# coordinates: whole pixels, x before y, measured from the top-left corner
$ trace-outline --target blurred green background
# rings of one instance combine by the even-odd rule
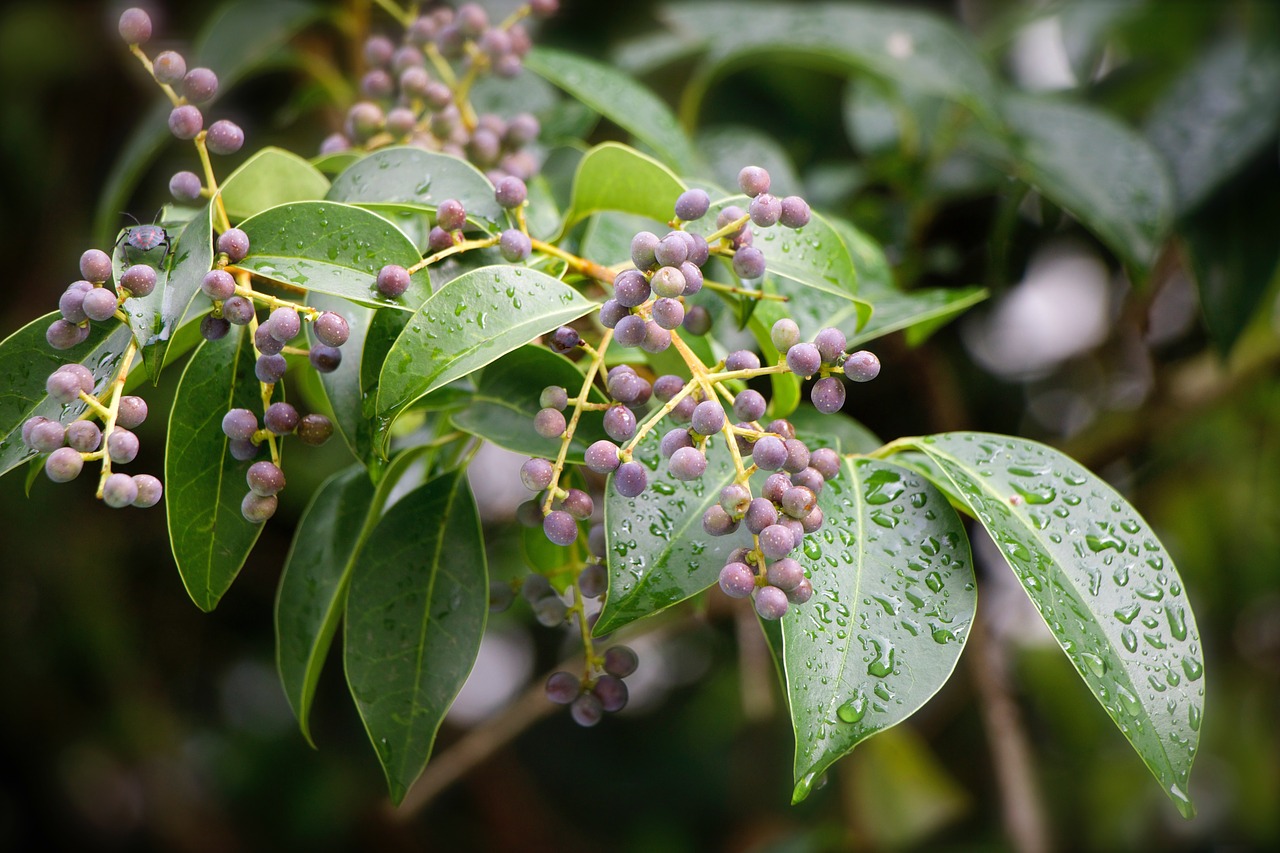
[[[1130,496],[1174,554],[1196,610],[1206,658],[1207,710],[1191,786],[1200,816],[1184,822],[1074,673],[1003,566],[978,543],[982,623],[950,684],[909,723],[861,745],[802,807],[788,807],[791,738],[766,654],[730,611],[714,607],[644,643],[632,709],[593,730],[579,730],[563,714],[529,715],[527,727],[416,812],[394,816],[335,659],[322,680],[313,721],[319,752],[300,737],[275,679],[271,614],[276,580],[306,495],[340,461],[341,448],[295,454],[286,496],[233,590],[211,616],[191,605],[172,566],[161,512],[111,512],[92,501],[86,484],[25,486],[20,471],[0,482],[5,558],[0,576],[0,849],[213,850],[237,849],[803,851],[899,848],[1117,850],[1275,849],[1280,834],[1280,346],[1276,277],[1280,246],[1280,11],[1274,2],[1090,0],[1041,4],[966,0],[874,4],[883,14],[930,15],[949,22],[1008,89],[1085,105],[1130,127],[1153,145],[1173,175],[1177,211],[1148,275],[1130,275],[1109,248],[1036,188],[993,166],[964,111],[891,81],[788,55],[762,55],[714,81],[696,119],[703,151],[730,174],[749,158],[770,166],[775,183],[851,220],[884,243],[901,288],[988,286],[992,299],[916,347],[898,335],[877,342],[882,378],[852,395],[854,413],[884,438],[954,428],[1002,430],[1048,442],[1075,455]],[[14,0],[0,9],[0,244],[8,264],[0,334],[53,308],[85,247],[106,245],[131,214],[147,222],[165,202],[168,174],[193,165],[188,146],[167,143],[123,208],[94,221],[112,169],[155,95],[113,32],[118,5]],[[354,54],[342,33],[386,20],[360,2],[348,16],[326,7],[299,17],[299,33],[224,97],[214,112],[243,124],[251,142],[222,171],[268,142],[309,154],[339,123]],[[538,38],[631,69],[674,105],[699,60],[695,44],[717,32],[663,28],[663,6],[568,0]],[[552,665],[565,647],[518,607],[492,621],[477,680],[436,745],[440,757],[494,707]],[[185,48],[217,6],[170,3],[157,18],[158,45]],[[136,470],[160,471],[164,417],[152,414]],[[516,545],[493,527],[494,574],[519,574]],[[149,394],[153,413],[163,412],[177,374]],[[1080,160],[1102,164],[1110,151],[1084,145]],[[723,26],[722,6],[704,3],[705,20]],[[679,21],[699,20],[699,3],[685,3]],[[622,136],[603,122],[592,138]],[[745,5],[733,25],[754,26]],[[790,4],[799,19],[815,5]]]

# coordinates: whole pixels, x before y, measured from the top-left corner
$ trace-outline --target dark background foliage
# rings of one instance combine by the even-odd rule
[[[1066,849],[1270,848],[1279,840],[1280,588],[1280,393],[1276,306],[1280,21],[1271,2],[1069,2],[1041,5],[975,0],[881,5],[885,9],[927,10],[955,22],[1003,79],[1025,87],[1045,82],[1146,134],[1169,159],[1181,201],[1149,276],[1128,277],[1113,253],[1047,198],[954,156],[934,157],[873,108],[875,99],[900,104],[926,134],[950,113],[889,85],[767,56],[714,84],[697,119],[701,128],[731,125],[771,137],[817,204],[848,216],[885,243],[903,286],[990,286],[993,300],[916,348],[897,336],[877,343],[885,373],[857,397],[856,414],[883,437],[963,427],[1023,434],[1065,448],[1126,492],[1171,548],[1198,614],[1208,672],[1207,713],[1191,788],[1201,815],[1183,823],[1128,745],[1099,710],[997,562],[982,560],[981,631],[951,683],[908,724],[860,746],[803,807],[787,807],[791,742],[766,654],[718,608],[645,650],[653,674],[634,711],[586,732],[559,714],[535,722],[415,814],[394,816],[336,665],[323,677],[313,723],[319,753],[298,734],[275,679],[270,616],[276,579],[308,486],[290,489],[233,591],[212,616],[192,608],[172,567],[161,514],[103,510],[84,489],[36,483],[27,498],[19,475],[0,483],[6,558],[0,577],[0,663],[7,699],[0,708],[0,847],[7,849],[449,849],[808,850],[906,846],[1006,847],[1010,748],[1027,745],[1053,845]],[[0,314],[4,334],[52,307],[84,248],[109,242],[124,213],[96,234],[95,209],[110,170],[154,94],[114,35],[115,10],[100,3],[22,1],[0,10],[0,233],[9,293]],[[270,142],[308,154],[338,120],[326,97],[345,94],[315,70],[352,68],[339,32],[353,23],[329,16],[306,29],[274,65],[235,88],[220,108],[248,128],[251,148]],[[543,29],[541,41],[634,67],[643,63],[637,40],[659,33],[655,5],[578,2]],[[518,608],[494,623],[511,648],[533,636],[536,663],[499,644],[489,678],[519,683],[555,662],[558,646]],[[189,165],[186,147],[168,146],[127,207],[144,222],[163,204],[168,174]],[[1160,137],[1159,114],[1182,103],[1201,111],[1210,157],[1184,158],[1194,140]],[[156,29],[176,45],[197,31],[214,6],[170,3]],[[692,60],[680,57],[651,66],[642,78],[675,104]],[[142,470],[161,469],[162,417],[144,426]],[[291,478],[321,480],[343,450],[313,453]],[[515,545],[493,528],[493,565],[514,574]],[[1076,83],[1045,70],[1055,31]],[[455,718],[442,732],[438,756],[464,735],[469,723]],[[1224,127],[1219,106],[1240,102],[1249,121]],[[1207,98],[1176,88],[1197,72]],[[171,381],[151,395],[159,412]],[[1046,42],[1035,23],[1055,20]]]

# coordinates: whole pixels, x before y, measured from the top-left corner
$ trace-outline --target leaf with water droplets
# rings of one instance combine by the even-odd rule
[[[390,349],[382,365],[377,389],[377,413],[381,419],[392,419],[408,405],[427,394],[485,366],[540,335],[591,311],[596,305],[562,282],[536,270],[506,266],[491,266],[465,273],[447,283],[421,305]]]
[[[484,630],[488,608],[488,580],[483,537],[478,512],[463,469],[435,478],[404,497],[383,515],[356,559],[347,596],[344,657],[348,686],[387,778],[391,798],[397,805],[428,762],[438,727],[473,666]]]
[[[664,223],[673,216],[673,206],[677,198],[686,188],[677,176],[659,161],[625,145],[608,141],[593,148],[582,157],[575,174],[570,208],[565,217],[565,229],[589,215],[602,211],[616,211],[638,215]]]
[[[938,691],[949,678],[958,659],[975,612],[976,590],[969,544],[960,519],[939,491],[921,475],[881,461],[845,458],[839,476],[828,482],[818,499],[826,521],[797,554],[815,591],[807,604],[791,606],[782,621],[785,671],[796,742],[794,803],[805,799],[822,771],[867,738],[906,719]]]
[[[518,453],[555,459],[562,440],[542,438],[532,428],[534,417],[541,408],[540,397],[543,387],[563,386],[572,401],[579,394],[584,378],[574,363],[542,346],[525,345],[482,370],[474,396],[466,407],[452,416],[452,423],[460,429]],[[587,446],[599,439],[605,438],[602,413],[586,411],[581,414],[567,458],[571,461],[580,462]],[[594,384],[588,400],[595,403],[607,402],[603,394]],[[572,414],[566,409],[566,418]]]
[[[1136,510],[1105,482],[1056,450],[1024,439],[981,433],[950,433],[909,440],[909,445],[929,457],[987,530],[1079,674],[1185,816],[1194,814],[1186,785],[1198,742],[1204,698],[1203,654],[1192,610],[1173,560]]]
[[[256,214],[271,207],[290,202],[323,199],[330,188],[330,182],[314,165],[290,151],[274,147],[266,147],[255,153],[246,160],[221,183],[220,191],[228,216],[235,222]]]
[[[506,216],[494,197],[494,187],[484,175],[467,161],[455,157],[414,147],[397,146],[381,149],[352,164],[335,178],[328,194],[330,200],[349,203],[390,204],[410,205],[434,211],[441,201],[452,198],[462,203],[471,222],[489,232],[505,227]]]
[[[671,475],[658,450],[662,428],[646,434],[632,456],[648,470],[649,486],[638,498],[625,498],[615,491],[612,475],[606,488],[604,515],[609,582],[607,597],[594,633],[601,635],[678,603],[714,585],[731,549],[752,544],[745,527],[728,536],[714,537],[704,533],[701,522],[705,509],[718,502],[720,490],[733,481],[736,471],[719,435],[707,454],[708,466],[700,479],[682,482]]]
[[[165,500],[170,541],[177,568],[190,597],[202,610],[211,611],[231,585],[264,527],[246,520],[241,513],[241,502],[247,491],[245,476],[252,461],[239,461],[231,455],[220,423],[228,410],[239,407],[261,412],[262,404],[260,386],[254,374],[255,355],[247,327],[216,341],[206,341],[196,350],[179,380],[169,421],[165,455]]]
[[[423,259],[413,241],[385,218],[356,206],[329,201],[302,201],[271,208],[242,222],[240,226],[250,238],[250,254],[237,265],[264,279],[312,292],[328,294],[367,305],[411,311],[430,295],[431,288],[426,269],[413,274],[408,290],[396,299],[385,298],[376,288],[376,274],[387,263],[410,268]]]
[[[337,368],[327,373],[318,374],[320,383],[333,412],[335,425],[357,459],[366,460],[371,450],[368,421],[363,412],[364,390],[361,379],[366,344],[377,312],[372,308],[353,304],[338,297],[322,294],[310,294],[306,303],[321,311],[334,311],[342,315],[348,323],[349,338],[342,348],[342,358]],[[318,343],[314,333],[314,324],[308,323],[305,328],[310,345]],[[386,356],[384,348],[375,358]],[[398,312],[381,312],[393,315]]]
[[[48,397],[46,386],[47,377],[63,363],[80,363],[94,372],[96,392],[104,391],[118,365],[120,356],[128,346],[131,335],[128,325],[111,323],[93,323],[86,341],[62,353],[49,347],[45,335],[50,324],[61,317],[60,313],[52,312],[27,324],[0,342],[0,477],[37,455],[21,441],[21,427],[28,418],[39,416],[69,424],[85,411],[85,405],[79,402],[66,406]]]
[[[531,50],[524,61],[529,70],[560,88],[631,133],[636,139],[648,145],[674,167],[685,173],[692,173],[697,165],[697,156],[691,143],[667,105],[648,89],[613,68],[577,55],[542,47]]]

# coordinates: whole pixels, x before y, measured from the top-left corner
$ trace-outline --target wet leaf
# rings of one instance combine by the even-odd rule
[[[221,195],[228,215],[234,223],[272,207],[289,202],[323,199],[330,185],[322,172],[306,160],[289,151],[273,147],[267,147],[256,152],[221,183]]]
[[[573,185],[571,206],[565,220],[565,229],[588,215],[602,211],[615,211],[640,215],[659,222],[666,222],[674,215],[673,204],[686,187],[672,171],[658,161],[627,146],[616,143],[604,143],[589,150],[579,163]]]

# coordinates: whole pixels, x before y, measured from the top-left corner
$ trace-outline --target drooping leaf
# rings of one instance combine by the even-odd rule
[[[1191,607],[1173,560],[1137,511],[1106,483],[1060,452],[1028,440],[982,433],[945,433],[908,442],[938,466],[987,530],[1079,674],[1185,817],[1195,814],[1186,785],[1198,743],[1204,701],[1203,652]]]
[[[384,218],[355,206],[328,201],[301,201],[274,207],[245,220],[240,226],[250,238],[250,254],[237,265],[263,278],[311,292],[329,294],[367,305],[411,311],[432,293],[426,269],[413,275],[408,291],[396,299],[384,297],[375,287],[377,272],[388,263],[409,268],[422,259],[411,239]]]
[[[344,656],[349,688],[386,776],[392,801],[398,804],[428,761],[437,729],[471,669],[483,635],[488,607],[488,585],[483,538],[478,514],[464,471],[454,471],[429,481],[401,499],[380,519],[355,563],[347,596]]]
[[[615,492],[612,475],[606,488],[604,511],[609,585],[606,601],[594,630],[599,636],[685,600],[715,583],[731,549],[750,545],[750,534],[744,529],[723,537],[711,537],[702,530],[701,519],[705,510],[718,501],[720,490],[734,480],[735,470],[720,436],[707,454],[708,465],[702,477],[692,482],[679,481],[669,473],[667,461],[661,458],[658,448],[662,430],[661,426],[644,437],[632,456],[648,470],[649,487],[637,498],[625,498]]]
[[[584,377],[574,363],[542,346],[526,345],[509,353],[483,370],[470,404],[452,416],[454,426],[517,453],[555,459],[562,440],[543,438],[532,430],[533,418],[542,407],[539,400],[543,387],[558,385],[565,388],[571,400],[580,392]],[[571,461],[581,461],[585,449],[594,441],[605,438],[602,413],[586,411],[581,415],[567,457]],[[596,403],[606,402],[604,396],[594,384],[589,399]],[[571,409],[566,409],[566,419],[571,415]]]
[[[214,102],[251,74],[288,60],[288,53],[279,49],[299,31],[322,14],[321,6],[298,0],[275,0],[268,4],[255,0],[236,0],[221,6],[208,21],[187,57],[189,64],[214,68],[219,78],[219,91]],[[94,231],[102,239],[116,230],[115,223],[149,164],[172,138],[167,125],[167,117],[173,106],[167,99],[158,96],[144,118],[140,121],[114,164],[96,209]]]
[[[1001,103],[1013,137],[1008,168],[1050,200],[1066,209],[1127,263],[1140,270],[1150,267],[1172,222],[1175,198],[1163,158],[1144,138],[1096,108],[1024,94],[1008,94]]]
[[[291,202],[324,199],[330,185],[322,172],[306,160],[289,151],[269,146],[256,152],[220,184],[221,196],[228,215],[234,223],[272,207]]]
[[[170,415],[165,456],[165,499],[171,548],[183,583],[192,599],[202,610],[211,611],[229,588],[264,527],[247,521],[241,513],[241,501],[247,492],[246,475],[252,461],[238,461],[229,454],[229,440],[221,430],[222,417],[232,408],[262,409],[260,386],[254,374],[255,355],[247,328],[216,341],[206,341],[195,351],[180,379]]]
[[[844,459],[839,477],[828,482],[818,499],[825,518],[821,531],[808,535],[798,556],[815,590],[809,602],[790,608],[783,620],[784,657],[790,707],[796,739],[794,803],[806,798],[819,774],[865,739],[906,719],[938,691],[949,678],[958,659],[975,612],[976,587],[969,545],[961,520],[936,488],[916,473],[873,459]]]
[[[686,188],[674,172],[656,160],[623,144],[608,142],[592,148],[579,162],[573,185],[571,206],[565,220],[565,229],[588,215],[601,211],[615,211],[640,215],[664,223],[674,215],[673,206],[676,199]]]
[[[594,309],[594,304],[560,281],[536,270],[496,265],[465,273],[446,284],[422,304],[387,354],[380,373],[377,394],[378,417],[388,419],[413,401],[482,367],[535,338]]]
[[[970,286],[957,288],[925,288],[904,292],[884,293],[871,300],[873,311],[870,319],[862,329],[848,338],[848,346],[858,346],[896,331],[906,330],[908,343],[918,343],[938,328],[987,298],[990,294],[984,287]]]
[[[495,200],[493,186],[483,174],[468,162],[448,155],[412,147],[396,147],[383,148],[352,164],[334,179],[328,195],[329,200],[351,203],[401,204],[418,205],[433,210],[444,200],[453,199],[462,202],[470,221],[490,232],[505,226],[506,216]]]
[[[319,676],[343,610],[350,571],[377,516],[372,514],[375,490],[367,471],[359,464],[333,475],[317,490],[299,523],[281,577],[276,601],[275,618],[277,668],[287,698],[304,735],[310,743],[309,714]]]
[[[650,91],[619,71],[583,57],[544,47],[537,47],[524,60],[529,70],[560,88],[629,132],[638,140],[648,145],[671,166],[683,174],[696,172],[697,156],[690,142],[666,104]]]
[[[37,455],[23,444],[21,430],[23,423],[31,417],[39,416],[69,424],[85,411],[85,404],[76,403],[66,406],[48,397],[45,386],[48,376],[62,364],[79,362],[94,372],[95,392],[101,393],[114,375],[131,337],[129,326],[115,322],[91,324],[89,336],[76,347],[60,352],[48,346],[45,335],[50,324],[62,316],[54,311],[29,323],[0,342],[0,477]]]

